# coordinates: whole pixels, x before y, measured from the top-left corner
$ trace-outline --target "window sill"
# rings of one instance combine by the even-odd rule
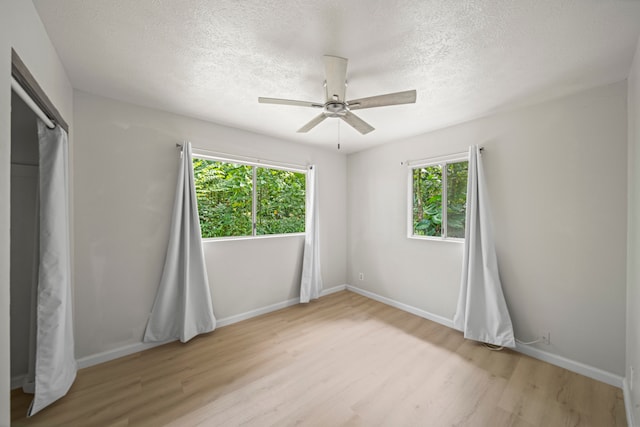
[[[415,240],[432,241],[444,242],[455,243],[464,243],[465,239],[463,238],[444,238],[440,237],[424,236],[420,236],[412,235],[406,237],[409,239]]]
[[[274,234],[269,235],[247,236],[233,236],[229,237],[207,238],[202,238],[203,243],[211,243],[231,241],[254,240],[270,239],[275,238],[283,238],[299,236],[305,236],[304,232],[300,233]]]

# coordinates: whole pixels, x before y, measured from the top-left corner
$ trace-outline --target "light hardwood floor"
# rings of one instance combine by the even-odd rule
[[[459,332],[344,290],[306,305],[298,305],[222,328],[185,344],[172,343],[97,366],[81,370],[68,395],[32,418],[24,418],[31,397],[17,390],[12,395],[12,425],[45,426],[292,426],[453,426],[625,426],[626,422],[621,390],[509,350],[491,351],[476,343],[464,340]]]

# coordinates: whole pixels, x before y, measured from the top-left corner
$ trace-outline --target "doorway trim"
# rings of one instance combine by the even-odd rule
[[[16,51],[12,48],[12,67],[11,74],[43,112],[64,129],[69,134],[68,125],[59,112],[35,79],[19,56]]]

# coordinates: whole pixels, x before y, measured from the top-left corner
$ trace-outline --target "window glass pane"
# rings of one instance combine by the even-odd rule
[[[296,233],[305,231],[305,174],[296,172],[264,168],[257,168],[257,206],[256,231],[257,235]]]
[[[442,221],[442,171],[440,165],[431,166],[413,169],[413,234],[424,236],[442,236],[442,231],[441,225]]]
[[[458,238],[465,238],[465,233],[466,198],[467,186],[467,178],[468,162],[460,162],[447,164],[447,237]]]
[[[251,166],[209,160],[197,158],[193,158],[194,176],[202,237],[204,238],[238,236],[252,236],[252,198],[253,172]]]

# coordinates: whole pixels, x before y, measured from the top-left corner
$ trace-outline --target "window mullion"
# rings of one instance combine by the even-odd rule
[[[442,204],[442,222],[441,220],[442,227],[442,231],[441,236],[446,239],[447,235],[447,164],[443,162],[442,167],[442,198],[441,196]]]
[[[253,171],[252,178],[252,236],[257,236],[257,167],[253,165],[252,170]]]

